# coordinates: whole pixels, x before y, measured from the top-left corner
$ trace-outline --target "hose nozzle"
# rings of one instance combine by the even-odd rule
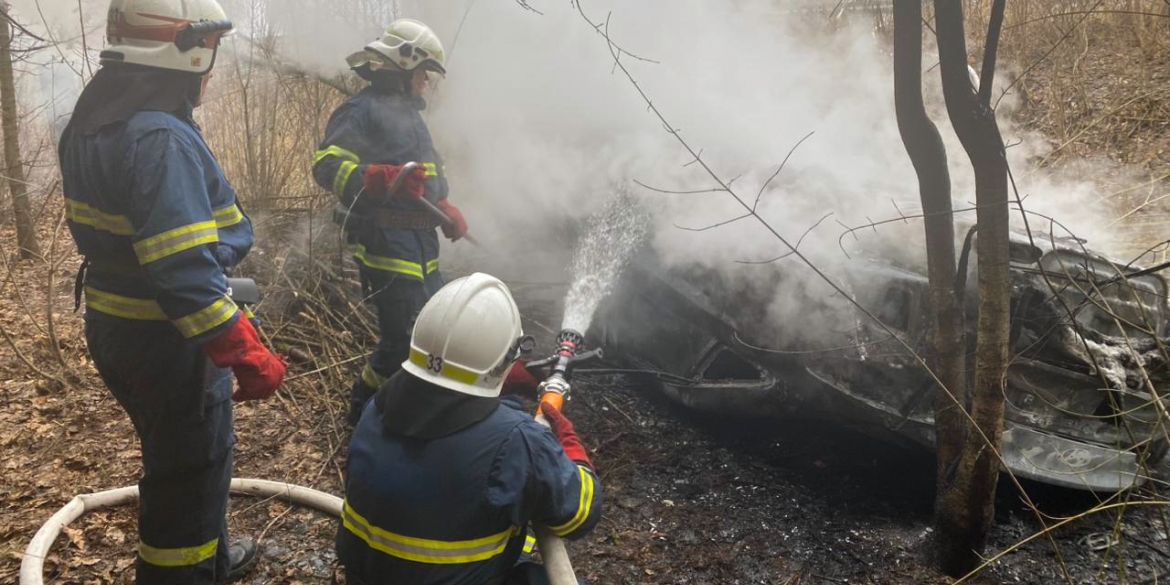
[[[557,346],[552,356],[538,362],[529,363],[529,367],[538,367],[551,365],[551,371],[549,375],[540,386],[541,402],[548,402],[559,409],[570,392],[570,372],[576,362],[590,359],[600,355],[600,350],[584,351],[585,345],[584,336],[578,331],[571,329],[564,329],[557,336]]]

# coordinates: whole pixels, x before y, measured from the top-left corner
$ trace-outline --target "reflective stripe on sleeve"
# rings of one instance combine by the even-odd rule
[[[244,218],[243,213],[236,204],[219,209],[213,211],[213,215],[217,228],[222,229],[226,228],[241,222]]]
[[[175,320],[174,324],[185,338],[193,338],[214,328],[229,320],[238,310],[237,306],[229,299],[225,297],[217,300],[207,307],[199,311]]]
[[[522,550],[523,553],[528,554],[532,553],[536,546],[536,538],[531,534],[527,534],[525,540],[524,546]]]
[[[378,389],[386,382],[387,378],[382,376],[375,371],[368,363],[363,369],[361,373],[361,378],[364,384],[371,388]]]
[[[440,359],[432,358],[411,347],[409,358],[410,362],[421,368],[437,373],[440,376],[459,382],[471,385],[475,384],[480,378],[480,375],[474,372],[463,369],[445,362]]]
[[[394,533],[372,525],[354,510],[346,499],[343,505],[342,514],[343,526],[368,544],[371,548],[397,558],[423,563],[436,564],[461,564],[482,561],[495,557],[504,551],[511,537],[518,533],[516,528],[511,528],[489,536],[472,540],[454,541],[444,541],[412,537]]]
[[[426,274],[430,274],[436,272],[438,269],[438,259],[427,262],[426,269]]]
[[[135,231],[128,217],[121,215],[109,214],[101,211],[89,205],[70,199],[66,199],[66,219],[76,224],[84,225],[116,235],[126,236],[133,235]]]
[[[141,264],[146,264],[203,244],[218,242],[217,226],[215,221],[205,221],[191,224],[173,229],[137,242],[132,246]]]
[[[119,295],[99,290],[87,285],[85,291],[87,308],[96,311],[118,317],[135,320],[164,321],[168,318],[156,301],[148,299],[141,299]]]
[[[355,162],[346,161],[341,163],[333,183],[333,191],[339,198],[344,197],[344,189],[351,175],[359,167]]]
[[[429,177],[433,177],[438,176],[437,167],[436,163],[432,162],[424,162],[423,165],[425,176]]]
[[[336,145],[331,145],[324,149],[319,150],[315,152],[313,164],[317,164],[326,158],[331,156],[356,163],[360,163],[360,158],[353,152]]]
[[[576,514],[570,521],[562,525],[550,527],[553,533],[559,536],[563,537],[568,535],[582,526],[588,518],[590,514],[592,504],[594,485],[592,474],[588,472],[584,466],[578,465],[578,470],[580,477],[580,487],[579,502]]]
[[[214,557],[218,546],[219,539],[217,538],[198,546],[181,548],[157,548],[140,541],[139,546],[139,555],[143,561],[152,565],[163,567],[175,567],[192,566]]]

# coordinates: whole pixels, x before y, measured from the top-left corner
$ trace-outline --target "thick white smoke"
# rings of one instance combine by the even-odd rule
[[[464,209],[474,232],[490,250],[475,261],[523,254],[523,266],[535,266],[547,250],[568,248],[572,239],[558,236],[562,228],[600,208],[618,185],[628,186],[651,212],[656,250],[666,261],[710,266],[743,286],[776,287],[771,316],[780,323],[845,314],[838,305],[817,314],[806,301],[826,298],[830,290],[792,257],[766,266],[737,265],[736,260],[762,260],[788,251],[753,219],[697,233],[674,226],[702,227],[743,213],[725,192],[667,196],[635,186],[634,180],[666,190],[707,190],[717,187],[650,112],[632,84],[615,67],[608,45],[571,3],[533,0],[541,15],[504,0],[394,3],[232,0],[225,5],[246,34],[264,30],[281,38],[281,52],[305,69],[328,75],[345,72],[344,56],[363,47],[395,16],[417,17],[431,25],[448,46],[449,74],[438,86],[427,114],[437,145],[446,158],[454,202]],[[739,195],[752,201],[787,153],[803,136],[813,133],[761,195],[759,212],[793,244],[827,213],[833,215],[807,237],[800,249],[835,279],[843,281],[871,256],[917,266],[923,260],[920,222],[890,224],[845,238],[848,257],[837,245],[844,228],[918,212],[917,182],[897,132],[893,103],[891,58],[888,42],[874,33],[863,15],[848,25],[829,27],[823,17],[785,13],[783,3],[759,0],[714,3],[702,0],[592,0],[578,4],[624,49],[651,62],[626,54],[621,59],[672,126]],[[1092,184],[1029,173],[1027,163],[1051,145],[1011,126],[1011,95],[998,110],[1009,152],[1029,208],[1052,212],[1081,235],[1096,236],[1104,209]],[[926,74],[928,102],[947,142],[956,208],[970,207],[975,197],[969,163],[946,121],[934,68]],[[772,277],[779,269],[798,276],[776,286]],[[462,243],[443,253],[449,258],[467,249]]]
[[[656,63],[621,57],[656,106],[706,162],[743,197],[752,201],[793,145],[813,132],[763,193],[759,212],[793,244],[826,213],[833,216],[808,236],[801,248],[832,277],[843,282],[869,256],[918,266],[924,258],[921,222],[891,224],[844,238],[849,257],[837,246],[844,225],[855,226],[918,212],[917,182],[897,132],[892,91],[892,59],[887,41],[874,35],[866,19],[831,30],[822,21],[783,12],[777,3],[760,0],[718,4],[696,0],[583,2],[584,11],[599,23],[609,18],[609,36],[626,50]],[[481,2],[470,8],[457,40],[453,38],[468,4],[425,5],[419,13],[456,49],[431,116],[434,132],[452,171],[453,199],[468,207],[478,230],[501,235],[531,233],[530,223],[594,211],[613,185],[638,181],[667,190],[691,191],[717,188],[646,107],[629,81],[615,67],[605,42],[570,4],[534,3],[543,16],[505,2]],[[701,227],[740,215],[743,211],[727,194],[665,195],[635,187],[655,216],[656,248],[667,261],[713,266],[745,286],[774,287],[772,317],[781,323],[818,323],[845,329],[852,317],[838,298],[824,312],[810,311],[809,299],[825,299],[832,290],[792,258],[767,266],[738,266],[735,261],[767,259],[788,251],[753,219],[702,232],[683,231],[673,226]],[[1093,236],[1104,207],[1087,205],[1095,191],[1092,184],[1018,172],[1049,145],[1010,124],[1011,95],[1000,106],[1001,126],[1029,208],[1053,213],[1079,234]],[[956,208],[973,206],[973,181],[966,155],[949,128],[934,69],[926,74],[926,95],[947,142]],[[778,269],[799,275],[779,285],[772,278]],[[826,328],[793,327],[801,332]]]

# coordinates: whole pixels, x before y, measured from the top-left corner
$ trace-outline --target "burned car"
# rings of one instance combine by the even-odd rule
[[[1147,470],[1167,454],[1166,415],[1159,397],[1170,387],[1165,347],[1170,346],[1166,280],[1162,276],[1119,266],[1074,240],[1044,241],[1012,236],[1012,361],[1007,373],[1003,462],[1015,475],[1069,488],[1113,492],[1137,486],[1148,479]],[[876,437],[933,447],[936,385],[910,352],[875,323],[856,312],[856,326],[846,333],[849,342],[835,347],[770,347],[758,341],[770,321],[759,307],[768,304],[768,286],[745,290],[723,281],[719,271],[692,266],[665,266],[650,249],[638,253],[595,317],[589,336],[612,356],[657,374],[664,392],[675,401],[695,410],[737,416],[818,418],[846,425]],[[857,301],[869,309],[921,355],[930,355],[929,283],[924,273],[878,260],[853,262],[847,277]],[[976,301],[973,274],[967,287],[968,341],[973,347]],[[792,265],[751,267],[769,274],[778,283],[805,269]]]

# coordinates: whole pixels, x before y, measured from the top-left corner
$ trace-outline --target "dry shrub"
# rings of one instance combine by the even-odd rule
[[[1053,151],[1034,162],[1047,171],[1068,173],[1091,167],[1096,170],[1083,178],[1099,185],[1102,199],[1121,220],[1114,224],[1128,241],[1127,253],[1139,254],[1170,233],[1170,101],[1170,2],[1159,0],[1013,0],[1007,3],[999,59],[1007,81],[992,94],[995,101],[1005,87],[1020,94],[1021,107],[1014,113],[1018,121],[1049,136]],[[973,55],[981,55],[992,0],[965,2]],[[1142,260],[1147,264],[1166,259],[1165,247]],[[1082,161],[1107,159],[1107,165],[1085,165]]]

